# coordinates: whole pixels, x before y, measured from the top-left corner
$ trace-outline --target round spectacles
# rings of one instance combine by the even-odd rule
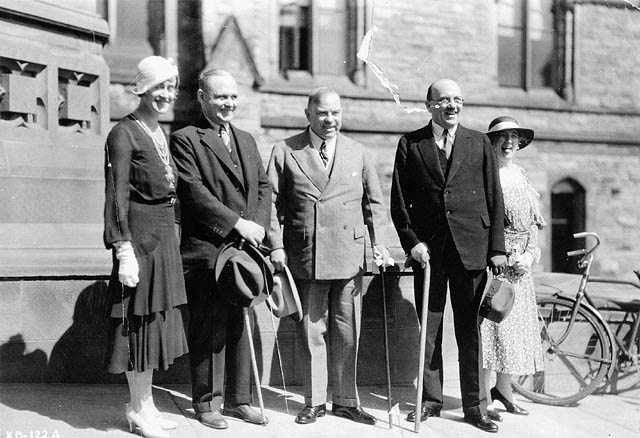
[[[458,96],[453,96],[455,97],[443,97],[438,100],[432,102],[435,102],[435,107],[440,107],[451,104],[452,103],[459,105],[463,104],[464,103],[464,99],[462,97]]]

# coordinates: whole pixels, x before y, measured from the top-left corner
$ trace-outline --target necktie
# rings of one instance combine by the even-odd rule
[[[229,134],[225,125],[220,125],[219,135],[227,149],[231,152],[230,145],[230,139]]]
[[[448,136],[448,129],[444,129],[442,136],[443,140],[443,143],[442,148],[444,151],[447,159],[449,159],[451,154],[451,143]]]
[[[326,168],[329,160],[329,158],[325,141],[323,141],[320,147],[320,149],[319,154],[325,168]]]

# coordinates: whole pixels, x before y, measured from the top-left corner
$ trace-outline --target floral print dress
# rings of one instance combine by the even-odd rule
[[[521,274],[517,273],[514,268],[510,267],[500,276],[513,285],[515,292],[515,301],[511,313],[499,324],[485,319],[481,326],[483,358],[483,368],[506,374],[517,375],[532,374],[543,369],[542,350],[537,315],[536,298],[531,271]],[[540,258],[540,250],[538,246],[538,230],[545,225],[538,208],[538,195],[528,181],[524,169],[513,164],[500,168],[500,175],[505,207],[505,244],[510,266],[517,256],[528,253],[535,264]]]

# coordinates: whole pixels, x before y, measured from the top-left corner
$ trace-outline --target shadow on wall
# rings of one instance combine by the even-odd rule
[[[8,341],[0,346],[0,382],[44,382],[47,368],[47,356],[42,350],[38,349],[27,354],[26,344],[21,334],[17,334],[10,337]]]
[[[95,282],[82,290],[78,296],[74,308],[72,324],[59,339],[52,350],[49,360],[46,378],[47,382],[84,383],[106,383],[118,381],[120,376],[109,375],[105,370],[105,355],[108,339],[109,321],[107,317],[109,305],[109,299],[106,282]]]
[[[19,333],[10,337],[8,341],[0,346],[0,382],[23,382],[108,383],[120,381],[122,377],[108,374],[105,370],[105,354],[109,322],[107,316],[108,298],[106,282],[95,282],[84,288],[79,294],[75,302],[71,325],[55,344],[48,359],[46,353],[40,349],[27,353],[27,345],[22,334]],[[46,308],[39,310],[46,312]]]

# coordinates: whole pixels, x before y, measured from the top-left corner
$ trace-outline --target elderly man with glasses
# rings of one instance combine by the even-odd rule
[[[396,153],[391,192],[391,215],[404,250],[412,259],[416,308],[422,309],[424,272],[425,263],[431,263],[423,394],[421,412],[410,412],[407,421],[424,421],[431,416],[439,416],[443,403],[442,341],[443,317],[448,285],[453,310],[455,332],[459,353],[459,367],[463,409],[465,421],[487,432],[498,432],[498,426],[490,420],[480,400],[478,304],[487,280],[486,267],[490,266],[496,274],[502,271],[506,263],[504,239],[504,209],[497,164],[489,139],[481,132],[465,128],[458,123],[464,101],[460,87],[451,79],[442,79],[433,83],[427,90],[426,105],[433,119],[427,125],[401,137]]]

